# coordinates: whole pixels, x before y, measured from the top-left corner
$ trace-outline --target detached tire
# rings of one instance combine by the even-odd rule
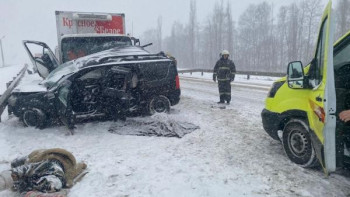
[[[148,114],[152,115],[158,113],[168,113],[170,110],[170,102],[168,98],[164,96],[156,96],[149,100],[147,108]]]
[[[318,163],[316,156],[308,130],[308,126],[306,125],[304,121],[297,119],[293,119],[288,122],[284,128],[283,132],[282,141],[285,152],[291,161],[305,168],[313,167],[317,165]]]
[[[44,112],[40,109],[36,108],[28,108],[27,110],[26,108],[22,115],[22,119],[25,126],[30,127],[34,127],[42,129],[46,126],[46,116]]]

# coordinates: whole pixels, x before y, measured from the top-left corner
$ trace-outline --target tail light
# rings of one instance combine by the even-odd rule
[[[180,89],[180,82],[179,77],[177,74],[175,78],[176,85],[176,89]]]

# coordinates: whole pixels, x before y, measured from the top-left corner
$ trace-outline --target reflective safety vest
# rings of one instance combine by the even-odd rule
[[[236,70],[235,66],[232,60],[226,59],[228,60],[220,59],[216,64],[214,68],[214,77],[217,77],[217,80],[220,81],[230,81],[234,79]]]

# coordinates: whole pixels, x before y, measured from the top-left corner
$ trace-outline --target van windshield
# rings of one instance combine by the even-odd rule
[[[62,62],[66,62],[69,61],[88,55],[120,46],[131,46],[132,44],[131,40],[129,37],[123,36],[108,36],[104,37],[73,37],[63,38],[62,41]]]

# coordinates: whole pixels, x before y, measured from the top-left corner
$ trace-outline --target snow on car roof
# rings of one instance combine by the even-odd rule
[[[55,83],[63,77],[61,76],[66,76],[88,67],[95,66],[117,65],[126,64],[124,63],[130,64],[150,62],[157,62],[172,61],[163,54],[165,53],[152,54],[145,50],[141,47],[131,46],[122,46],[114,48],[108,50],[96,53],[76,59],[65,63],[61,65],[54,70],[49,75],[42,83],[50,86]]]
[[[145,50],[141,47],[133,46],[122,46],[114,48],[108,50],[96,53],[74,60],[74,62],[79,68],[83,68],[94,65],[100,64],[108,61],[105,60],[109,60],[109,62],[119,62],[123,61],[123,57],[124,58],[130,57],[133,58],[132,61],[142,61],[151,60],[149,59],[143,59],[138,57],[153,57],[153,61],[154,59],[163,60],[170,60],[165,55],[161,53],[157,54],[152,54]],[[126,62],[130,62],[130,59],[129,61]]]

